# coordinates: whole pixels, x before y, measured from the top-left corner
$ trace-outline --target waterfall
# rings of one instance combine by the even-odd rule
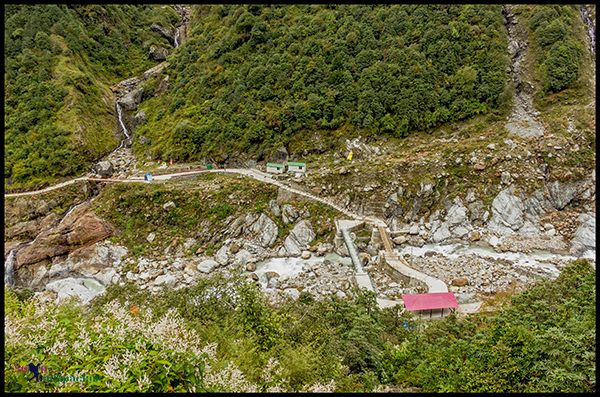
[[[175,28],[174,41],[174,46],[176,49],[179,45],[178,40],[179,34],[180,36],[179,28]]]
[[[118,117],[119,121],[124,132],[128,139],[130,138],[130,137],[129,133],[124,124],[123,119],[123,111],[121,105],[117,102],[116,107],[117,105]]]
[[[585,5],[579,5],[579,7],[584,25],[587,25],[587,31],[589,35],[590,39],[590,47],[592,55],[596,54],[595,53],[595,27],[591,19],[590,14]]]
[[[16,250],[14,249],[9,252],[9,254],[4,264],[5,269],[5,273],[4,278],[5,285],[8,284],[12,286],[14,286],[15,282],[14,277],[14,264],[16,260]]]

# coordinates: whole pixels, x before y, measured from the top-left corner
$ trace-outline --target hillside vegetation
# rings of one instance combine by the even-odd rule
[[[133,284],[113,285],[87,308],[70,304],[54,306],[5,289],[5,392],[50,391],[160,392],[213,391],[225,392],[258,391],[314,391],[363,392],[387,390],[396,391],[454,392],[595,392],[595,356],[596,336],[595,269],[584,259],[567,265],[557,280],[539,282],[520,294],[507,294],[497,313],[471,315],[460,322],[453,314],[442,321],[424,322],[390,308],[379,310],[373,293],[366,291],[356,292],[351,300],[340,300],[334,295],[322,303],[306,293],[277,307],[267,305],[258,287],[239,278],[204,280],[197,285],[175,291],[167,288],[157,294],[139,290]],[[25,374],[14,372],[15,365],[23,366],[32,360],[47,365],[49,373],[99,375],[99,381],[61,383],[27,382]]]
[[[322,131],[328,149],[336,149],[338,137],[367,136],[406,137],[418,131],[429,131],[445,123],[485,115],[499,121],[509,110],[512,92],[508,74],[508,42],[501,5],[193,5],[186,41],[175,50],[165,38],[149,28],[155,22],[170,30],[180,21],[178,12],[170,5],[7,5],[5,9],[5,188],[16,191],[82,173],[86,168],[118,145],[116,111],[110,86],[140,73],[155,65],[146,52],[151,44],[171,49],[166,72],[170,77],[170,88],[160,96],[151,95],[158,78],[145,82],[147,100],[139,106],[148,116],[135,135],[147,137],[146,144],[135,143],[133,153],[158,159],[223,161],[234,154],[249,153],[260,161],[280,145],[286,146],[311,132]],[[546,96],[573,86],[581,74],[584,48],[580,17],[576,6],[539,5],[515,7],[523,16],[535,47],[534,76],[543,88],[536,99],[543,105]]]
[[[275,145],[286,144],[292,135],[320,129],[327,131],[358,131],[367,135],[386,133],[395,136],[405,136],[411,131],[430,128],[446,121],[463,119],[499,108],[506,83],[507,43],[500,6],[478,5],[433,5],[424,7],[413,5],[376,6],[354,5],[348,6],[302,5],[268,6],[217,5],[195,7],[187,41],[173,58],[169,73],[173,80],[173,89],[167,94],[143,103],[149,120],[138,132],[149,137],[148,146],[156,158],[195,159],[222,151],[229,152],[252,151],[259,147],[269,150]]]
[[[37,185],[57,178],[75,175],[86,169],[90,162],[98,159],[119,145],[115,135],[117,122],[113,95],[108,86],[153,66],[143,48],[156,42],[167,47],[166,39],[149,29],[152,22],[160,22],[167,26],[178,20],[178,14],[170,7],[131,5],[5,5],[4,63],[5,67],[5,184],[13,187]]]

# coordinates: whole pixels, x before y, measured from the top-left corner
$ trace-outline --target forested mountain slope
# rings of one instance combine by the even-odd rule
[[[170,87],[164,93],[153,95],[160,78],[145,81],[145,100],[138,109],[146,113],[146,120],[135,132],[145,140],[133,145],[134,153],[158,159],[225,161],[239,153],[253,154],[259,162],[278,145],[286,146],[314,131],[323,131],[328,150],[340,145],[336,138],[356,135],[402,137],[418,131],[429,131],[447,122],[488,114],[490,122],[507,116],[514,88],[509,71],[511,51],[502,5],[192,5],[187,39],[178,49],[150,27],[154,22],[171,29],[180,18],[172,5],[36,5],[13,5],[5,7],[5,186],[9,189],[31,186],[60,177],[74,176],[118,145],[115,99],[109,87],[127,78],[135,77],[157,63],[148,57],[148,48],[155,43],[168,49]],[[525,65],[536,87],[537,101],[564,89],[587,95],[580,78],[585,44],[578,6],[516,6],[528,24],[527,30],[533,49],[532,63]]]
[[[36,184],[62,176],[72,176],[86,169],[91,161],[96,160],[120,144],[115,137],[116,117],[113,95],[108,87],[114,83],[153,66],[155,62],[149,59],[144,47],[154,44],[168,45],[166,40],[148,28],[154,20],[168,26],[179,19],[173,7],[129,5],[13,5],[4,7],[5,33],[4,37],[5,71],[5,184]]]
[[[451,119],[461,119],[497,108],[506,81],[506,33],[502,30],[501,6],[464,7],[460,6],[326,6],[295,5],[282,7],[234,6],[197,7],[188,40],[173,62],[172,69],[176,83],[168,95],[147,104],[148,111],[156,110],[162,118],[156,123],[173,132],[167,144],[156,148],[158,152],[169,150],[176,159],[217,150],[222,144],[242,151],[260,143],[266,146],[286,142],[286,138],[298,132],[317,129],[333,130],[345,127],[363,130],[367,133],[388,133],[404,137],[410,130],[429,128]],[[142,131],[158,132],[151,122]]]

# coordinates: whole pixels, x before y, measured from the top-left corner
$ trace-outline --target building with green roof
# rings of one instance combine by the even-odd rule
[[[288,162],[287,164],[289,173],[290,172],[298,173],[302,173],[306,172],[306,163],[296,162]]]
[[[285,170],[285,165],[276,163],[268,163],[266,164],[267,172],[270,173],[283,173]]]

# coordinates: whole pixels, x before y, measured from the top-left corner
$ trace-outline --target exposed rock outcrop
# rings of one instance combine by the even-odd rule
[[[159,25],[158,23],[154,22],[151,26],[151,30],[160,34],[164,37],[172,44],[173,44],[174,34],[173,36],[173,31],[170,30]]]
[[[72,251],[82,245],[92,241],[96,241],[107,237],[114,234],[114,228],[97,217],[93,211],[89,203],[85,202],[75,208],[66,215],[58,226],[49,230],[42,231],[31,244],[20,250],[17,255],[17,264],[15,268],[39,262],[44,259],[62,255]]]
[[[595,230],[595,213],[590,213],[588,214],[581,214],[578,218],[580,225],[576,231],[573,239],[572,240],[572,245],[569,252],[573,255],[578,256],[582,255],[587,250],[596,250]]]
[[[118,102],[122,107],[129,111],[135,111],[139,105],[142,101],[144,93],[143,87],[140,87],[124,95]]]
[[[277,148],[275,152],[275,162],[281,164],[286,164],[288,160],[288,152],[286,148],[282,146],[278,148]]]
[[[431,241],[437,243],[452,238],[460,239],[466,237],[472,227],[469,221],[468,214],[468,210],[464,205],[460,199],[457,196],[452,202],[452,204],[448,210],[444,221],[439,219],[440,211],[437,211],[430,217],[431,227],[430,231],[431,235]]]
[[[284,242],[284,246],[280,249],[279,254],[281,256],[300,256],[303,250],[316,236],[316,235],[309,220],[302,220],[295,225]]]
[[[142,80],[147,80],[153,77],[156,77],[160,75],[164,69],[170,65],[168,62],[162,62],[162,63],[151,68],[144,72],[141,77]]]
[[[149,58],[158,61],[162,61],[166,60],[167,56],[169,55],[169,51],[163,47],[157,46],[152,45],[149,50]]]
[[[259,216],[255,214],[250,213],[232,220],[227,229],[227,232],[230,237],[237,237],[243,234],[247,234],[247,237],[254,238],[265,248],[271,246],[277,238],[278,234],[278,228],[274,221],[272,220],[264,213]]]
[[[98,163],[97,163],[95,167],[95,170],[98,175],[102,177],[111,177],[114,171],[114,168],[112,163],[108,161],[102,161]]]
[[[492,203],[492,216],[487,226],[487,228],[501,235],[509,235],[516,232],[523,234],[535,233],[540,230],[530,220],[525,217],[524,206],[522,201],[514,187],[510,187],[501,191],[496,197]]]

